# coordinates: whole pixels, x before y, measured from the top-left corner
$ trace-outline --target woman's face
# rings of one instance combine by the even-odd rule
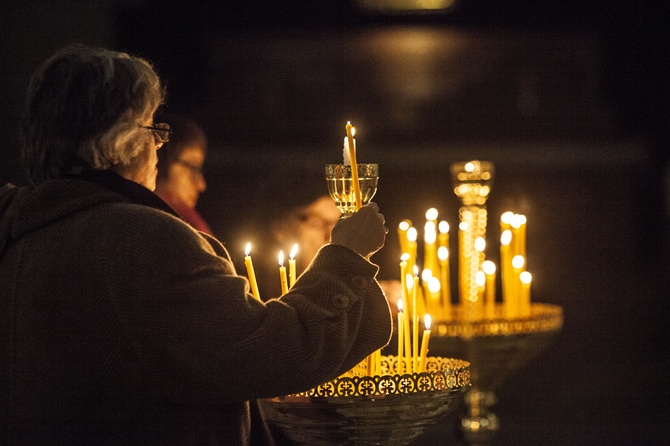
[[[200,194],[205,191],[207,186],[202,171],[205,160],[205,152],[203,148],[198,145],[193,145],[185,148],[180,155],[178,159],[169,166],[167,174],[165,178],[160,180],[157,189],[164,191],[177,198],[188,207],[195,208]]]

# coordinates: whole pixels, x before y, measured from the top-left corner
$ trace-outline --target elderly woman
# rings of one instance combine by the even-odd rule
[[[129,55],[102,49],[70,47],[57,52],[36,71],[29,85],[23,129],[23,163],[32,186],[6,186],[0,189],[0,436],[5,444],[268,444],[254,408],[255,399],[301,391],[340,375],[389,341],[392,325],[388,304],[375,278],[378,268],[365,259],[382,247],[387,229],[374,203],[333,227],[331,238],[288,294],[264,303],[250,296],[248,280],[237,275],[227,252],[218,241],[183,222],[155,193],[157,151],[170,137],[169,128],[152,120],[164,97],[161,82],[148,62]]]

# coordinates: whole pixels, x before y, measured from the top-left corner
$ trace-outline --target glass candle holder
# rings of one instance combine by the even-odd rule
[[[342,218],[346,218],[356,212],[356,199],[352,176],[352,166],[344,164],[326,164],[325,169],[325,176],[327,183],[329,193],[342,213]],[[357,168],[361,199],[363,205],[367,204],[374,196],[377,190],[378,180],[379,176],[378,169],[378,164],[372,163],[364,163],[362,164],[357,164]]]

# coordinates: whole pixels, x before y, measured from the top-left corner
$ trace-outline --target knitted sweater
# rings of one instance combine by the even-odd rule
[[[347,371],[371,352],[389,342],[392,324],[388,304],[375,278],[377,267],[346,247],[326,245],[287,295],[261,304],[250,295],[247,279],[237,275],[225,248],[217,240],[198,232],[169,212],[151,192],[118,176],[101,182],[75,178],[49,181],[37,187],[18,188],[8,185],[0,190],[0,444],[253,444],[254,433],[250,426],[249,400],[303,391]]]

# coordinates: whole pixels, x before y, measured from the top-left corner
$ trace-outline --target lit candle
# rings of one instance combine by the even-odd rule
[[[407,283],[406,279],[407,271],[407,261],[409,258],[409,254],[405,253],[401,255],[400,267],[400,271],[401,293],[401,298],[405,301],[407,301]]]
[[[514,215],[514,213],[510,211],[506,211],[501,215],[500,220],[500,228],[501,234],[506,230],[512,229],[510,224],[512,219]]]
[[[512,237],[511,230],[507,229],[502,232],[500,242],[500,257],[501,273],[502,299],[506,314],[512,314],[514,306],[512,292],[512,271],[510,247],[511,239]]]
[[[426,370],[427,355],[430,335],[431,331],[431,317],[428,313],[424,317],[424,329],[421,346],[420,363],[420,367],[419,372],[425,372]]]
[[[527,220],[525,216],[521,214],[514,214],[510,223],[512,233],[513,237],[513,251],[514,255],[522,255],[525,259],[526,255],[525,241],[526,235],[526,224]]]
[[[511,287],[512,301],[514,302],[511,316],[515,317],[519,315],[521,308],[520,306],[521,302],[521,288],[520,275],[523,270],[525,263],[524,257],[519,255],[515,255],[512,259],[512,282]]]
[[[280,251],[278,257],[280,278],[282,294],[286,294],[288,291],[286,268],[284,265],[284,255],[283,251]]]
[[[414,269],[414,277],[412,293],[412,298],[413,306],[411,314],[412,314],[412,371],[418,370],[418,323],[419,319],[418,314],[418,291],[419,285],[418,268],[415,264]]]
[[[496,266],[491,260],[485,260],[482,265],[482,270],[485,275],[485,295],[484,299],[486,316],[489,318],[493,318],[495,310],[495,294]]]
[[[530,316],[530,291],[532,276],[528,271],[522,271],[519,276],[521,284],[520,301],[520,314],[522,317],[526,317]]]
[[[473,303],[473,317],[480,320],[482,313],[485,289],[486,282],[486,278],[485,274],[482,270],[476,271],[476,278],[477,292],[476,299]]]
[[[403,300],[399,298],[398,303],[398,313],[397,317],[398,321],[397,323],[398,343],[397,366],[397,373],[401,375],[404,371],[404,360],[403,356],[404,342],[404,325]]]
[[[467,271],[467,259],[465,255],[465,250],[466,246],[465,239],[466,235],[469,230],[469,224],[466,222],[459,222],[458,241],[458,279],[459,301],[462,307],[466,305],[468,293],[469,293],[469,271]]]
[[[351,164],[352,178],[352,182],[356,203],[356,208],[359,209],[362,207],[362,200],[359,181],[358,177],[358,173],[356,156],[355,141],[353,135],[355,134],[355,130],[353,126],[347,121],[346,130],[347,138],[348,142],[350,159]]]
[[[295,257],[297,254],[298,248],[298,244],[294,244],[290,252],[289,263],[289,287],[293,287],[296,281],[297,274],[296,273],[296,262]]]
[[[438,247],[444,247],[449,248],[449,231],[450,227],[447,221],[440,221],[438,225]]]
[[[435,314],[441,315],[442,311],[442,308],[440,304],[440,292],[441,286],[440,279],[436,277],[430,277],[428,280],[428,302],[427,309],[430,313]]]
[[[405,251],[409,254],[408,265],[408,270],[411,272],[416,264],[417,248],[417,244],[418,232],[415,227],[410,227],[407,231],[407,251]]]
[[[451,297],[450,282],[449,259],[449,249],[445,246],[440,246],[438,249],[438,258],[440,265],[441,298],[442,318],[448,321],[451,317]]]
[[[408,253],[409,249],[407,236],[407,232],[412,225],[411,220],[405,219],[399,223],[397,233],[398,231],[398,236],[400,251],[402,253]]]
[[[403,300],[404,310],[403,322],[404,324],[404,349],[405,353],[404,360],[409,363],[406,367],[407,371],[411,369],[411,346],[410,317],[409,304],[411,301],[409,298],[409,292],[407,295],[407,299]],[[408,285],[408,289],[411,290],[414,283],[412,274],[406,274],[406,281]]]
[[[245,256],[244,261],[246,268],[249,281],[253,296],[260,301],[260,296],[257,283],[252,261],[250,255],[251,244],[247,243],[245,250]]]
[[[436,246],[437,230],[433,221],[427,221],[424,226],[424,260],[423,264],[425,269],[428,269],[432,271],[436,270],[437,257],[436,256]]]

